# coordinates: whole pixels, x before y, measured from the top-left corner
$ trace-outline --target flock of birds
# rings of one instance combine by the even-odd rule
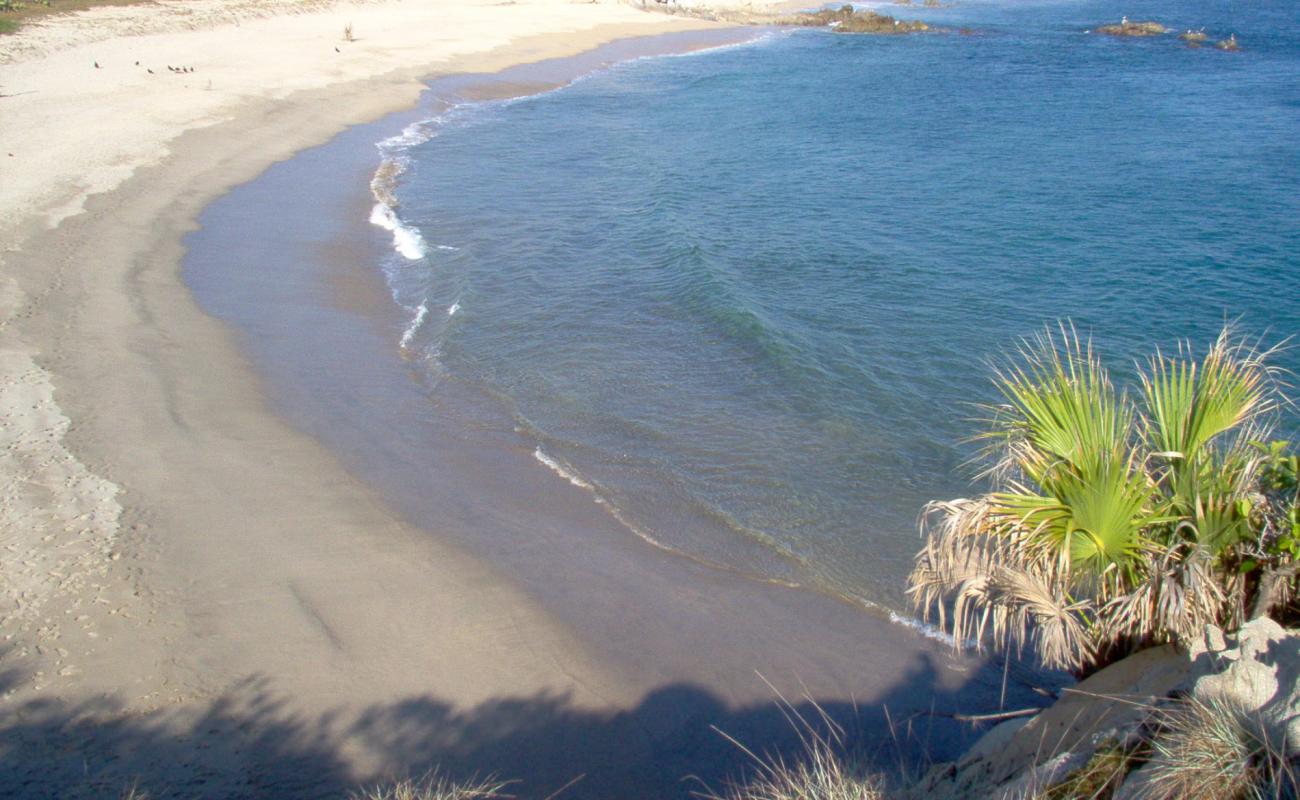
[[[191,67],[175,67],[167,64],[167,70],[175,74],[187,74],[195,72],[195,68]],[[101,69],[103,68],[96,59],[93,63],[94,69]],[[146,67],[147,74],[157,74],[150,68]],[[140,61],[135,61],[134,64],[137,67],[141,66]]]
[[[189,66],[175,67],[168,64],[166,67],[169,72],[176,74],[189,74],[194,72],[196,68]],[[99,62],[95,60],[92,65],[96,69],[101,69],[103,68]],[[146,71],[150,74],[156,74],[152,69],[146,67]],[[337,53],[341,53],[340,47],[335,46],[333,50]],[[134,64],[137,67],[141,66],[140,61],[135,61]]]

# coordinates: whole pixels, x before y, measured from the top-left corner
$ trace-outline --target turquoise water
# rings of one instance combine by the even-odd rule
[[[1120,366],[1183,337],[1205,345],[1227,318],[1272,343],[1300,330],[1300,8],[1289,0],[1258,3],[964,3],[945,9],[886,7],[887,12],[972,32],[884,38],[802,31],[769,33],[756,43],[696,55],[639,60],[591,75],[561,90],[517,101],[462,106],[380,147],[407,168],[396,181],[400,250],[384,265],[396,298],[413,316],[400,344],[436,393],[451,381],[484,389],[506,408],[537,459],[579,484],[637,535],[702,560],[899,609],[924,503],[978,491],[964,439],[977,431],[972,404],[993,400],[987,362],[1055,320],[1068,317]],[[1241,53],[1188,48],[1174,37],[1121,41],[1084,32],[1123,15],[1239,38]],[[1276,363],[1300,370],[1293,350]]]

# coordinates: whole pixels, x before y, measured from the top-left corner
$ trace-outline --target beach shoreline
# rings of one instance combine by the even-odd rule
[[[201,311],[181,277],[182,239],[213,199],[340,131],[414,105],[431,73],[500,71],[505,66],[570,55],[628,36],[719,26],[615,6],[544,3],[504,11],[494,6],[440,31],[441,53],[419,52],[408,5],[381,3],[245,21],[240,25],[99,41],[4,65],[0,80],[6,94],[3,185],[4,288],[5,539],[4,698],[11,794],[116,792],[140,773],[182,795],[308,794],[453,761],[456,769],[510,773],[512,757],[530,765],[526,796],[543,796],[573,777],[574,761],[554,760],[554,747],[587,747],[608,773],[588,790],[609,789],[621,759],[633,765],[627,786],[654,787],[666,779],[646,773],[660,743],[681,749],[680,758],[726,752],[722,741],[682,750],[710,708],[739,728],[771,726],[770,711],[752,709],[762,686],[718,695],[733,669],[684,670],[689,653],[639,672],[558,616],[517,573],[431,535],[319,443],[280,418],[229,327]],[[231,81],[232,90],[164,115],[176,97],[154,94],[138,71],[106,95],[80,86],[147,45],[163,69],[186,52],[283,47],[291,73],[297,47],[334,48],[345,16],[375,61],[311,73],[250,92],[265,66],[199,65],[196,80]],[[659,567],[668,588],[698,587],[752,615],[754,598],[795,625],[804,610],[839,637],[840,658],[830,670],[802,653],[787,668],[805,662],[813,692],[849,695],[845,673],[877,644],[856,641],[860,612],[830,598],[780,596],[749,581]],[[935,690],[950,698],[971,681],[971,665],[943,664],[936,644],[879,658],[898,695]],[[708,647],[707,620],[692,628],[685,647]],[[404,31],[408,39],[385,51],[380,31]],[[746,660],[750,644],[737,641],[727,652]],[[916,638],[898,628],[884,647]],[[501,707],[527,705],[502,722]],[[42,143],[39,156],[14,143]],[[667,618],[659,641],[676,636]],[[286,40],[293,25],[310,33]]]

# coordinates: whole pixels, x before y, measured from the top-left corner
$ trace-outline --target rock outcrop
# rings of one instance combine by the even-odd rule
[[[1213,626],[1185,652],[1168,645],[1142,651],[1100,671],[1079,684],[1064,690],[1056,703],[1033,716],[1010,720],[991,729],[957,762],[937,765],[912,789],[911,796],[920,800],[956,800],[975,796],[984,800],[1019,800],[1042,795],[1044,790],[1087,772],[1087,768],[1113,755],[1116,766],[1108,791],[1096,796],[1130,800],[1149,797],[1155,763],[1145,763],[1171,709],[1184,708],[1188,698],[1201,704],[1226,709],[1259,730],[1274,754],[1293,763],[1300,762],[1300,631],[1288,630],[1264,617],[1251,622],[1229,637]]]
[[[1225,637],[1215,629],[1209,629],[1206,638],[1191,649],[1195,673],[1200,675],[1192,685],[1192,696],[1205,703],[1214,703],[1239,709],[1260,724],[1268,740],[1290,757],[1300,756],[1300,634],[1283,628],[1271,619],[1262,618],[1246,623],[1233,637]]]
[[[861,11],[848,4],[836,9],[826,9],[813,13],[800,13],[778,21],[778,24],[784,24],[808,27],[828,27],[840,33],[900,34],[929,31],[930,27],[925,22],[900,20],[870,11]]]
[[[1146,37],[1160,35],[1168,32],[1167,28],[1154,21],[1131,22],[1125,18],[1121,23],[1105,25],[1095,29],[1096,33],[1107,35],[1129,37]]]

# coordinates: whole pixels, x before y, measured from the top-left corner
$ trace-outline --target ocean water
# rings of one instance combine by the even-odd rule
[[[948,32],[902,37],[842,36],[823,31],[771,31],[748,45],[620,64],[536,97],[456,106],[378,145],[384,160],[371,221],[393,232],[394,250],[381,266],[410,323],[393,341],[434,395],[470,385],[498,407],[460,410],[462,424],[501,425],[502,414],[539,463],[565,476],[622,523],[621,530],[705,562],[902,611],[904,579],[918,545],[917,519],[926,502],[978,492],[971,460],[979,404],[995,400],[989,365],[1024,338],[1065,317],[1091,336],[1122,377],[1155,346],[1206,345],[1226,320],[1272,344],[1300,330],[1300,7],[1288,0],[1248,4],[1194,0],[1177,4],[1089,2],[957,3],[948,8],[884,7],[896,16],[925,19]],[[1173,36],[1119,41],[1086,30],[1124,16],[1208,31],[1211,44],[1192,49]],[[1235,33],[1241,52],[1219,52],[1211,42]],[[1278,355],[1276,365],[1300,371],[1298,350]]]

